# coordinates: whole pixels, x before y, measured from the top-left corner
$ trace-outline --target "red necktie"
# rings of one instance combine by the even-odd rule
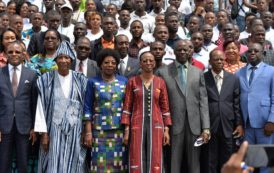
[[[79,72],[83,73],[83,63],[84,62],[80,61],[79,66]]]

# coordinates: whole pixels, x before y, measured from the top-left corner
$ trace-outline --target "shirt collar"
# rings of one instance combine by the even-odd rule
[[[175,64],[177,68],[180,68],[182,65],[187,69],[189,65],[188,61],[184,64],[179,63],[176,59],[175,62]]]
[[[8,64],[9,71],[13,71],[14,70],[14,66],[10,64]],[[19,64],[17,67],[17,71],[21,71],[22,67],[22,64]]]
[[[83,65],[85,66],[87,64],[88,58],[84,59],[86,60],[82,60]],[[77,59],[76,60],[76,64],[79,64],[81,60]]]
[[[119,60],[123,60],[123,61],[126,66],[129,58],[128,54],[126,57],[122,59],[122,58]]]
[[[214,78],[215,79],[218,74],[223,80],[223,78],[224,74],[223,69],[219,74],[215,73],[212,69],[211,72]]]
[[[102,44],[107,43],[114,43],[114,36],[113,39],[110,41],[108,41],[103,38],[102,36],[101,38]]]
[[[254,67],[249,63],[247,66],[247,70],[250,70],[251,67]],[[255,67],[258,69],[262,63],[261,61],[260,63],[258,63]]]

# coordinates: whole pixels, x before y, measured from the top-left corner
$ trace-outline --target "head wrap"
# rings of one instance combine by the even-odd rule
[[[76,59],[76,56],[74,51],[71,46],[69,42],[65,41],[62,41],[57,50],[54,56],[54,60],[56,60],[56,58],[57,58],[61,55],[65,55],[71,58],[72,60],[72,61]]]

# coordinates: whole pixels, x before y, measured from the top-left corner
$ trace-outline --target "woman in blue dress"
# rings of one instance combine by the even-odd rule
[[[110,49],[104,49],[97,54],[98,60],[98,65],[101,71],[101,75],[90,79],[88,81],[84,107],[84,117],[83,117],[85,125],[84,134],[84,145],[91,148],[91,172],[94,173],[104,172],[117,173],[122,173],[127,171],[126,154],[125,148],[123,144],[123,129],[120,123],[121,116],[126,83],[127,83],[127,79],[121,76],[115,74],[119,61],[119,55],[117,51]]]

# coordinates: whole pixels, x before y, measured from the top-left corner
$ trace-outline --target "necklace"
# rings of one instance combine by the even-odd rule
[[[110,83],[114,81],[115,80],[115,76],[110,77],[112,78],[107,78],[102,75],[102,79],[107,83]]]
[[[153,80],[154,76],[153,74],[149,79],[145,79],[141,74],[140,76],[145,86],[148,88]]]

